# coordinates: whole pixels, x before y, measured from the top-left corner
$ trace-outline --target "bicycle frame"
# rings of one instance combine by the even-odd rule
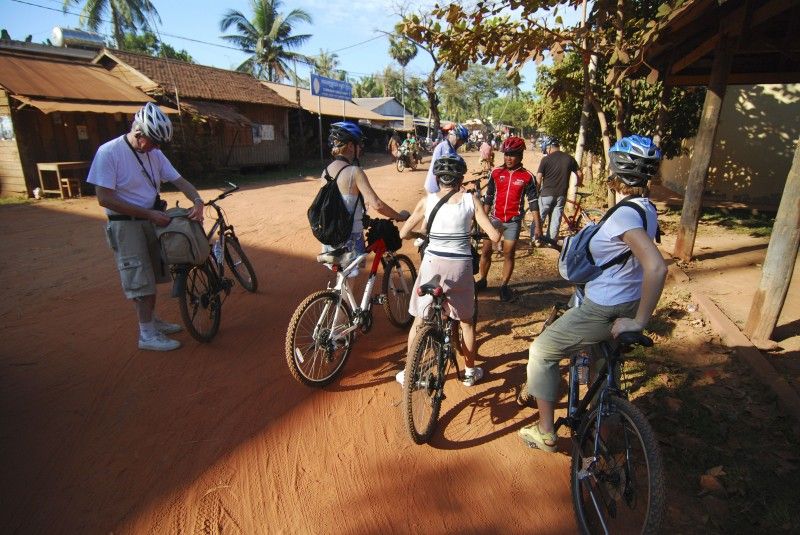
[[[333,268],[337,273],[337,280],[332,289],[347,301],[355,317],[352,325],[341,331],[331,333],[331,337],[336,341],[340,340],[361,326],[363,322],[364,313],[371,311],[372,299],[372,294],[377,277],[377,270],[384,256],[390,254],[387,250],[383,240],[379,239],[364,252],[355,257],[347,266],[341,269]],[[375,253],[369,275],[359,304],[348,283],[348,277],[370,253]],[[320,327],[320,322],[327,316],[329,304],[326,305],[314,330],[315,338]],[[340,307],[336,306],[333,318],[332,325],[338,325]]]

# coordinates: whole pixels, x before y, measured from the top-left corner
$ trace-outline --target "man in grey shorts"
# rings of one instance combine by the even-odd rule
[[[528,209],[532,212],[535,230],[540,233],[537,192],[534,176],[522,166],[523,151],[526,147],[523,139],[511,135],[503,143],[501,149],[504,155],[504,164],[491,172],[485,199],[485,208],[490,215],[490,220],[495,227],[503,232],[503,267],[502,280],[499,291],[499,298],[503,301],[513,300],[513,292],[508,285],[515,263],[515,250],[525,209],[526,198]],[[480,263],[479,278],[476,282],[476,290],[484,290],[487,286],[487,276],[491,265],[492,245],[484,239]]]
[[[193,204],[189,217],[202,223],[204,203],[196,189],[178,173],[158,147],[172,139],[172,125],[170,120],[154,103],[148,103],[135,115],[131,131],[100,146],[91,165],[87,181],[95,185],[98,202],[105,210],[108,218],[106,236],[115,258],[125,296],[133,301],[139,323],[138,348],[147,350],[167,351],[179,348],[181,343],[164,335],[181,331],[181,325],[161,321],[155,314],[156,296],[156,284],[170,280],[168,268],[162,261],[159,245],[155,235],[155,226],[166,226],[171,219],[162,211],[166,208],[159,195],[161,181],[170,182],[184,194]]]

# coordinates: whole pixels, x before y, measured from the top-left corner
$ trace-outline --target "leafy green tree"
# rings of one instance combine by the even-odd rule
[[[131,32],[124,35],[122,44],[120,48],[125,50],[144,53],[151,56],[167,58],[180,60],[189,63],[194,63],[194,60],[186,50],[176,51],[171,45],[161,42],[153,32],[144,32],[141,34]]]
[[[265,78],[270,81],[279,82],[289,77],[288,61],[300,61],[307,64],[313,64],[313,59],[292,50],[303,45],[312,36],[308,34],[293,35],[295,25],[303,22],[311,24],[313,18],[303,9],[293,9],[286,15],[279,11],[283,3],[279,0],[249,0],[253,19],[249,19],[238,10],[229,9],[220,21],[220,30],[224,32],[233,27],[237,33],[222,36],[222,38],[243,50],[251,56],[236,68],[240,71],[249,72],[259,78]]]
[[[84,5],[80,15],[80,25],[96,32],[100,26],[110,14],[112,28],[116,45],[121,48],[124,41],[125,32],[140,29],[151,30],[150,21],[161,23],[160,18],[156,9],[150,0],[84,0]],[[80,4],[82,0],[63,0],[63,11],[66,12],[71,6]]]
[[[383,96],[383,90],[381,85],[374,75],[363,76],[360,80],[353,81],[353,96],[357,98],[371,98]]]
[[[338,54],[321,49],[319,55],[312,57],[313,61],[313,65],[317,73],[322,76],[345,81],[347,76],[346,71],[339,69],[339,61]]]

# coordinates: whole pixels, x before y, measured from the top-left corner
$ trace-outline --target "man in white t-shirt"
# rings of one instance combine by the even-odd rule
[[[159,195],[161,182],[169,182],[182,192],[193,204],[189,217],[202,223],[204,203],[196,189],[179,174],[160,150],[160,145],[169,142],[172,136],[171,120],[154,103],[148,103],[135,114],[131,131],[100,146],[91,165],[87,181],[95,185],[98,202],[105,210],[108,220],[106,227],[107,240],[114,253],[125,296],[133,301],[139,323],[138,347],[145,350],[166,351],[180,348],[180,342],[164,335],[181,331],[181,325],[161,321],[155,314],[156,296],[156,283],[170,281],[169,269],[162,261],[158,242],[155,235],[155,226],[166,226],[171,219],[162,211],[166,208]]]
[[[655,208],[647,198],[649,179],[657,173],[662,153],[650,139],[642,136],[629,136],[619,140],[609,151],[609,161],[612,175],[609,179],[609,187],[616,192],[618,204],[624,197],[639,205],[645,213],[646,226],[637,210],[628,206],[619,207],[603,224],[590,241],[589,250],[598,266],[628,251],[632,252],[626,261],[609,267],[585,286],[585,297],[580,306],[570,309],[548,327],[530,346],[526,383],[517,399],[519,404],[526,405],[531,397],[535,397],[540,417],[538,422],[520,429],[519,434],[526,444],[551,452],[556,451],[556,436],[554,430],[554,408],[559,396],[560,373],[559,361],[583,347],[616,337],[623,332],[642,331],[648,323],[660,297],[666,274],[666,265],[654,242],[658,227]]]

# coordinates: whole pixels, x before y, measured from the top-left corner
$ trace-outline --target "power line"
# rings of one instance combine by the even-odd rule
[[[217,43],[214,43],[164,32],[160,32],[160,35],[206,45],[233,50],[240,52],[244,52],[242,49]],[[44,9],[80,17],[80,13],[64,10],[60,8],[54,8],[22,0],[10,0],[14,2]],[[380,38],[385,36],[383,34],[364,41],[332,51],[333,52],[338,52],[359,46]],[[111,24],[112,21],[101,19],[97,19],[101,22]],[[109,37],[106,33],[102,35]]]

